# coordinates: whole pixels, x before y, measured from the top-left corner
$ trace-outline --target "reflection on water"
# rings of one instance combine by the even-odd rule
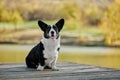
[[[120,69],[120,50],[118,49],[113,48],[97,47],[72,47],[64,46],[61,48],[61,52],[60,52],[58,61],[71,62],[75,62],[83,64],[87,64],[101,66],[105,67],[114,68]],[[26,56],[30,50],[34,45],[0,45],[0,61],[1,65],[2,63],[6,63],[13,62],[11,63],[18,62],[24,62]]]

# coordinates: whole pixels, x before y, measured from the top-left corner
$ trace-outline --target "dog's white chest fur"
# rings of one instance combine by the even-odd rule
[[[53,39],[47,39],[43,37],[41,41],[43,43],[44,47],[43,54],[44,58],[46,58],[45,62],[45,66],[49,66],[50,67],[54,70],[57,70],[56,66],[56,62],[58,57],[58,51],[57,50],[60,46],[60,35],[58,39],[51,40]],[[39,65],[38,69],[41,70],[43,70],[43,66],[42,69]]]
[[[59,38],[54,40],[50,39],[46,39],[43,37],[41,41],[43,43],[44,47],[43,54],[44,52],[44,57],[48,59],[53,59],[53,58],[58,56],[58,51],[57,50],[60,46],[60,35]]]

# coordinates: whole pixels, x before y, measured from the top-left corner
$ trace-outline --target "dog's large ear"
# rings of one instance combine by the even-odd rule
[[[45,30],[48,25],[45,23],[39,20],[38,23],[38,24],[42,31],[46,31]]]
[[[60,31],[63,27],[64,23],[64,19],[61,19],[55,24],[58,28],[59,33]]]

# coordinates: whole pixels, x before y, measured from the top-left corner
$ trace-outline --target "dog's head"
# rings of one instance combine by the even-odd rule
[[[45,23],[41,21],[38,21],[38,24],[41,29],[44,33],[44,37],[47,39],[53,39],[53,40],[58,38],[59,37],[59,33],[63,27],[64,23],[64,19],[60,19],[56,24],[52,25],[48,25]]]

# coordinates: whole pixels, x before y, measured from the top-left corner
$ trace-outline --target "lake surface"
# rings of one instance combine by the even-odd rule
[[[84,47],[68,46],[61,46],[61,51],[60,49],[59,57],[58,61],[67,62],[74,62],[82,64],[87,64],[99,66],[105,67],[112,68],[120,69],[120,50],[119,48],[115,48],[101,47]],[[3,44],[1,45],[0,46],[0,64],[9,63],[22,62],[22,64],[25,60],[25,58],[26,56],[34,45],[17,45]]]

